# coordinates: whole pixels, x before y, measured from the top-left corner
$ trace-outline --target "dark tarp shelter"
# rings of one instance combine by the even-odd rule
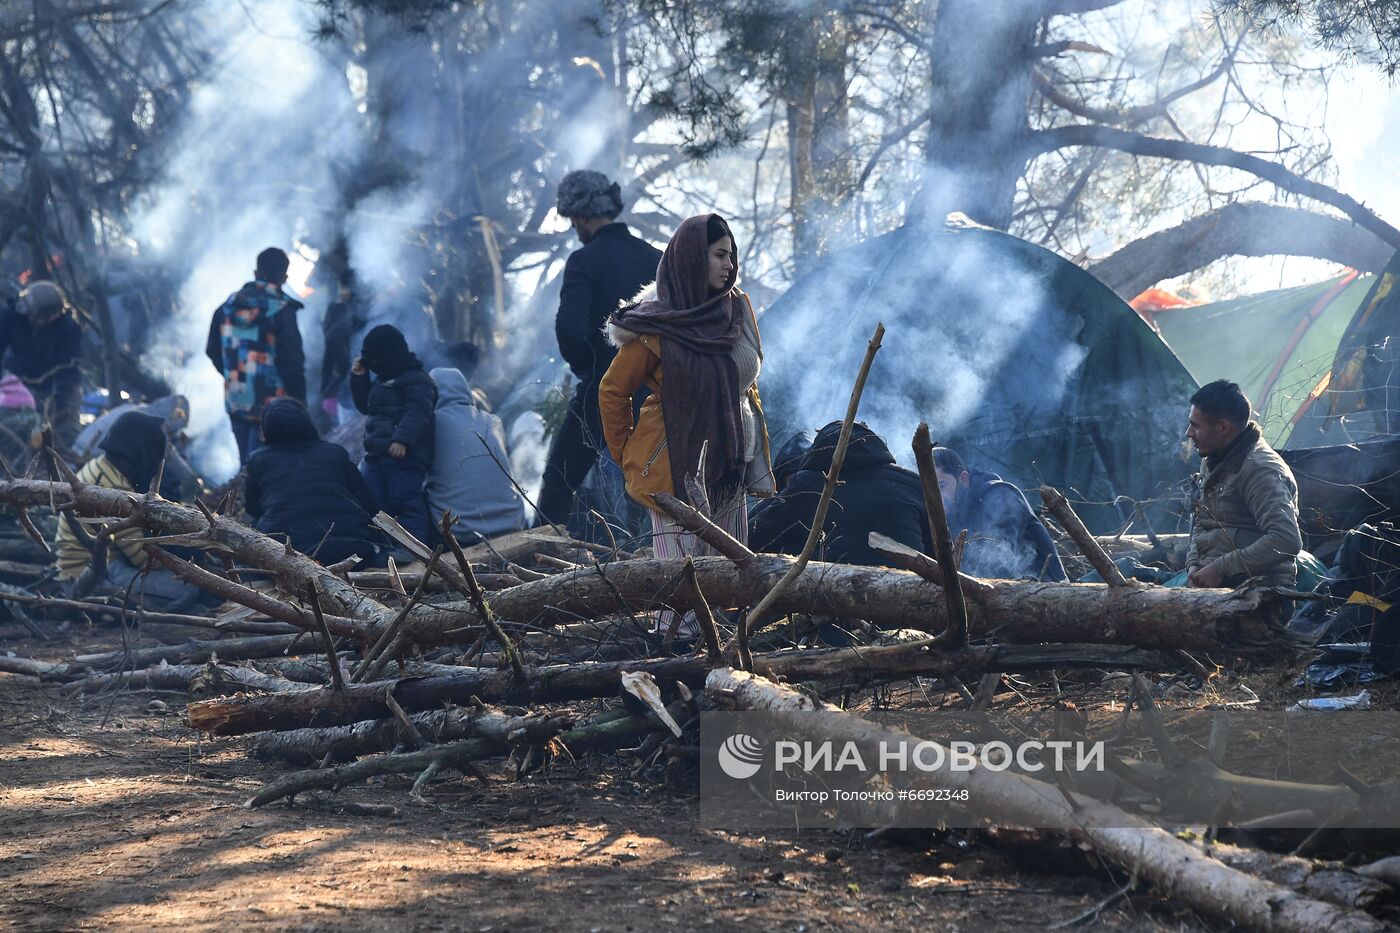
[[[816,427],[841,417],[867,341],[877,322],[884,321],[888,332],[866,388],[860,415],[908,463],[908,442],[918,421],[928,420],[937,440],[959,450],[972,468],[991,470],[1023,486],[1046,482],[1067,491],[1091,529],[1111,532],[1132,515],[1133,503],[1117,497],[1151,501],[1146,515],[1156,531],[1177,529],[1182,483],[1189,474],[1183,435],[1194,380],[1159,337],[1132,309],[1089,273],[1045,249],[1000,232],[966,223],[932,228],[908,226],[824,259],[821,267],[798,282],[762,316],[765,357],[761,381],[775,445],[795,429]]]

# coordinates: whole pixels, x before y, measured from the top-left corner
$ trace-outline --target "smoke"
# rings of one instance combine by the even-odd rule
[[[907,440],[920,420],[928,422],[936,439],[959,450],[972,468],[993,471],[1019,485],[1046,481],[1068,491],[1091,528],[1117,527],[1124,519],[1117,496],[1156,497],[1186,473],[1177,455],[1181,418],[1193,384],[1188,373],[1140,318],[1099,282],[1053,254],[1010,236],[963,223],[960,228],[917,222],[825,259],[822,268],[795,284],[761,320],[765,345],[763,384],[771,429],[779,443],[798,428],[813,429],[842,417],[864,350],[877,322],[887,325],[882,349],[875,359],[861,401],[859,418],[884,437],[903,464],[912,465]]]
[[[953,233],[918,226],[881,237],[831,259],[815,282],[798,283],[765,321],[766,368],[777,377],[794,427],[814,428],[844,415],[848,392],[875,321],[887,323],[884,348],[876,358],[861,403],[860,418],[888,439],[908,438],[917,422],[928,420],[938,437],[975,434],[990,437],[1057,409],[1086,351],[1074,341],[1078,326],[1050,295],[1044,276],[995,248],[994,234]]]
[[[526,495],[532,503],[538,502],[548,448],[543,418],[536,411],[526,411],[515,418],[510,425],[508,441],[512,475],[525,491]]]
[[[308,40],[313,25],[304,6],[267,0],[247,0],[239,4],[202,5],[188,13],[207,34],[225,37],[201,83],[194,89],[183,125],[158,154],[163,177],[133,220],[133,235],[144,257],[179,275],[177,317],[146,349],[142,363],[191,400],[191,432],[197,464],[212,478],[226,478],[237,470],[237,452],[223,412],[223,382],[203,352],[212,313],[230,293],[252,278],[255,256],[271,244],[291,251],[298,240],[324,243],[339,199],[338,173],[362,151],[361,125],[345,77]],[[319,293],[300,316],[303,334],[313,334],[325,297]]]

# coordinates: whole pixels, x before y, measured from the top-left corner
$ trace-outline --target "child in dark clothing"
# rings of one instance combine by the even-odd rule
[[[368,417],[365,429],[365,457],[360,469],[379,505],[421,541],[433,541],[433,524],[427,510],[424,485],[433,460],[436,386],[418,358],[409,349],[404,335],[392,325],[379,325],[365,336],[361,356],[352,364],[350,386],[356,408]]]

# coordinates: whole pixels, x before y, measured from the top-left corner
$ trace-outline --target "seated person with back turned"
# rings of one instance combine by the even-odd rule
[[[968,534],[960,569],[971,576],[987,579],[1035,579],[1043,581],[1065,581],[1067,576],[1048,530],[1033,511],[1019,488],[989,471],[969,471],[961,457],[952,449],[940,447],[933,450],[935,470],[948,519],[950,533],[955,540],[964,530]]]
[[[498,417],[478,405],[466,375],[458,368],[440,367],[429,371],[438,391],[435,419],[435,450],[425,489],[431,516],[440,521],[444,511],[455,515],[453,535],[464,541],[480,540],[526,529],[525,506],[508,473],[509,462],[503,425]]]
[[[919,476],[897,465],[885,441],[863,423],[854,424],[841,475],[826,517],[824,535],[814,557],[826,561],[868,566],[885,565],[885,559],[868,545],[869,534],[875,531],[910,547],[932,555],[932,546]],[[839,421],[823,426],[797,468],[783,484],[778,495],[755,511],[748,544],[756,551],[800,555],[810,529],[843,425]]]
[[[378,564],[380,536],[371,523],[378,507],[365,481],[343,447],[321,439],[309,412],[300,401],[288,397],[270,400],[262,413],[260,447],[248,458],[244,505],[258,532],[285,537],[295,549],[328,565],[356,556]]]
[[[1203,386],[1192,396],[1187,435],[1202,455],[1202,470],[1194,479],[1190,541],[1187,554],[1188,585],[1198,587],[1234,587],[1253,577],[1266,585],[1292,587],[1296,579],[1298,555],[1302,548],[1295,478],[1282,458],[1264,441],[1258,424],[1250,419],[1251,405],[1237,384],[1222,379]]]

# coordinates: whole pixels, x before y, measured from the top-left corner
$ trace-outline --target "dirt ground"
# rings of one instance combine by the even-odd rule
[[[31,678],[0,674],[0,929],[205,929],[332,930],[378,927],[467,931],[716,929],[777,930],[1014,930],[1051,927],[1113,901],[1077,928],[1205,929],[1197,919],[1146,893],[1113,900],[1118,887],[1106,871],[1066,873],[1016,860],[992,845],[953,834],[916,833],[897,839],[824,831],[761,836],[698,827],[695,793],[646,775],[632,776],[630,762],[612,756],[560,764],[517,783],[505,768],[487,772],[488,782],[458,778],[432,786],[428,806],[409,802],[410,778],[398,778],[249,812],[240,804],[278,769],[248,757],[248,738],[203,740],[178,721],[187,695],[144,691],[73,699]],[[0,627],[0,648],[56,660],[73,646],[22,642],[10,627]],[[353,812],[366,803],[395,809],[379,816]]]

